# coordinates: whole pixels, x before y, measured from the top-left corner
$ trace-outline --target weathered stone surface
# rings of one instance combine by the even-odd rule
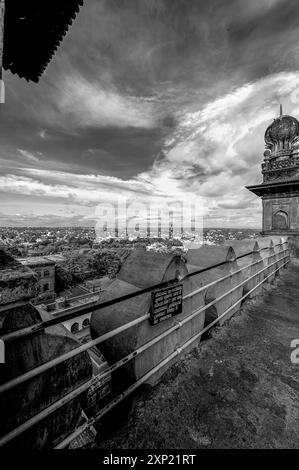
[[[258,242],[254,239],[245,239],[243,240],[238,240],[226,241],[225,244],[231,246],[234,250],[237,257],[243,257],[239,259],[238,258],[237,262],[240,269],[242,269],[241,276],[243,281],[250,279],[242,286],[242,295],[248,294],[251,290],[255,288],[259,282],[261,282],[264,278],[264,273],[256,274],[262,270],[264,266]],[[258,294],[261,288],[258,288],[248,295],[251,297],[253,297]],[[258,274],[255,276],[253,275]],[[249,278],[254,277],[251,279]]]
[[[128,256],[118,275],[108,287],[102,301],[137,291],[142,288],[157,284],[164,281],[173,280],[178,273],[183,277],[188,273],[184,262],[181,257],[174,254],[162,254],[143,250]],[[166,320],[154,326],[150,325],[149,321],[145,321],[134,327],[127,330],[100,344],[99,348],[110,365],[170,328],[178,321],[191,313],[188,309],[184,308],[182,313]],[[92,313],[91,320],[91,332],[93,339],[100,336],[148,313],[151,301],[151,294],[148,293]],[[189,324],[179,332],[175,332],[165,337],[162,341],[127,363],[121,369],[113,374],[113,380],[114,386],[124,386],[127,380],[135,381],[151,369],[159,362],[173,352],[183,339],[183,335],[189,335],[185,331],[191,328]],[[184,285],[184,292],[188,292],[189,280]],[[162,372],[158,372],[152,380],[157,381]]]
[[[217,264],[235,260],[236,255],[233,249],[229,246],[204,245],[198,249],[192,249],[188,250],[187,255],[187,264],[192,265],[196,265],[197,269],[203,268],[214,266]]]
[[[208,271],[194,275],[190,278],[193,291],[205,286],[208,286],[192,298],[194,311],[197,306],[209,304],[229,291],[242,281],[242,273],[233,274],[239,269],[234,249],[230,246],[224,246],[204,245],[198,249],[189,250],[187,254],[187,268],[190,273],[194,273],[203,268],[211,267]],[[232,293],[223,298],[205,310],[202,314],[205,327],[221,315],[237,301],[242,295],[243,287],[237,289]],[[226,320],[241,307],[238,305],[231,310],[227,316],[224,317],[220,320],[222,324]],[[218,279],[220,281],[211,286],[208,285]],[[212,267],[221,263],[226,263],[216,268]],[[221,281],[220,278],[228,277]],[[246,247],[247,242],[243,243]]]
[[[161,253],[152,251],[148,251],[141,249],[136,249],[126,259],[121,268],[117,276],[117,278],[130,284],[132,284],[142,289],[153,285],[162,281],[165,276],[165,273],[172,272],[173,277],[175,277],[175,265],[177,265],[178,272],[182,267],[180,256],[169,253]]]
[[[86,352],[78,355],[31,379],[0,396],[0,437],[6,434],[87,380],[92,377],[92,366],[89,356]],[[5,352],[6,364],[1,366],[1,372],[0,383],[4,383],[79,346],[77,342],[67,331],[63,326],[59,325],[24,338],[7,342]],[[68,434],[73,431],[85,402],[86,394],[82,394],[79,398],[74,399],[8,444],[9,447],[35,448],[45,448],[52,447]],[[17,306],[7,311],[1,329],[1,334],[5,334],[20,328],[33,325],[43,320],[38,312],[31,304]]]
[[[258,299],[252,300],[243,306],[241,314],[234,317],[215,332],[212,339],[203,343],[177,364],[165,375],[162,382],[152,391],[142,392],[135,400],[135,404],[126,424],[111,437],[99,440],[97,447],[107,449],[122,449],[135,448],[156,449],[247,448],[299,448],[299,387],[298,364],[292,364],[290,357],[292,350],[290,346],[292,340],[299,337],[298,307],[299,301],[299,266],[293,266],[283,273],[277,287]]]

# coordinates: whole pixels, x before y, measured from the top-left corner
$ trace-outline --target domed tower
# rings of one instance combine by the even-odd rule
[[[299,121],[294,117],[283,114],[282,107],[280,104],[280,115],[270,124],[265,133],[265,143],[266,149],[264,153],[264,161],[262,164],[263,183],[253,186],[247,186],[248,189],[260,197],[263,203],[263,235],[294,235],[299,237]]]
[[[272,124],[267,129],[265,133],[265,139],[266,149],[264,156],[266,161],[271,160],[273,161],[282,160],[293,155],[299,135],[299,123],[297,119],[291,116],[283,115],[282,110],[282,105],[280,105],[280,116],[274,120]]]

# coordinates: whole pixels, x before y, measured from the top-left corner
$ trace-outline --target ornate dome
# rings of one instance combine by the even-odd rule
[[[281,114],[278,118],[274,119],[274,121],[267,129],[265,135],[265,141],[268,146],[272,147],[276,143],[287,140],[287,141],[292,142],[295,137],[299,136],[299,123],[297,119],[291,116],[287,115],[282,115],[282,108],[281,110]]]

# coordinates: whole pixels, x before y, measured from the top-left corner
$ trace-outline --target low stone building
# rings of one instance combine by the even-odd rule
[[[16,303],[16,302],[20,303],[28,301],[36,297],[38,291],[37,288],[37,274],[27,266],[24,265],[8,255],[0,249],[0,311],[1,309],[1,305],[6,305],[12,302]]]
[[[30,257],[28,258],[19,258],[18,260],[22,265],[27,267],[36,273],[38,279],[37,294],[35,300],[38,302],[46,300],[51,300],[56,297],[55,290],[55,261],[52,260],[46,257]]]

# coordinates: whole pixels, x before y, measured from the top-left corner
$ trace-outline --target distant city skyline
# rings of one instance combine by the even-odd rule
[[[12,228],[20,229],[24,228],[25,229],[41,229],[39,230],[46,229],[51,229],[55,230],[64,229],[82,229],[95,230],[94,226],[91,224],[90,226],[86,225],[85,226],[81,225],[65,225],[61,224],[56,226],[46,225],[42,226],[36,225],[11,225],[1,226],[0,224],[0,229]],[[230,229],[239,230],[237,229],[244,230],[248,229],[257,230],[262,230],[262,227],[254,226],[250,227],[246,227],[236,226],[237,227],[229,226],[216,226],[208,225],[210,226],[205,226],[204,225],[203,230],[215,229]]]
[[[218,228],[253,228],[262,226],[261,201],[246,190],[245,186],[260,181],[265,129],[279,113],[279,103],[284,103],[284,113],[299,117],[299,103],[289,97],[299,86],[299,5],[297,0],[230,0],[226,1],[182,0],[87,0],[39,83],[29,83],[7,71],[3,73],[6,90],[6,103],[0,105],[0,227],[13,226],[57,227],[61,226],[94,227],[96,206],[103,201],[115,201],[119,195],[135,200],[201,198],[206,210],[207,226]]]
[[[256,237],[260,234],[260,229],[222,228],[204,228],[202,232],[196,236],[191,233],[185,233],[179,236],[172,236],[164,232],[161,236],[129,236],[109,237],[103,238],[99,237],[93,228],[83,227],[62,227],[52,228],[48,227],[40,228],[32,227],[14,228],[10,227],[4,228],[0,228],[0,247],[3,247],[15,256],[27,258],[37,256],[61,255],[73,253],[82,248],[90,250],[95,249],[116,249],[128,246],[132,247],[141,245],[151,249],[161,245],[170,249],[180,246],[185,248],[187,244],[200,244],[219,245],[225,240],[237,240]]]

